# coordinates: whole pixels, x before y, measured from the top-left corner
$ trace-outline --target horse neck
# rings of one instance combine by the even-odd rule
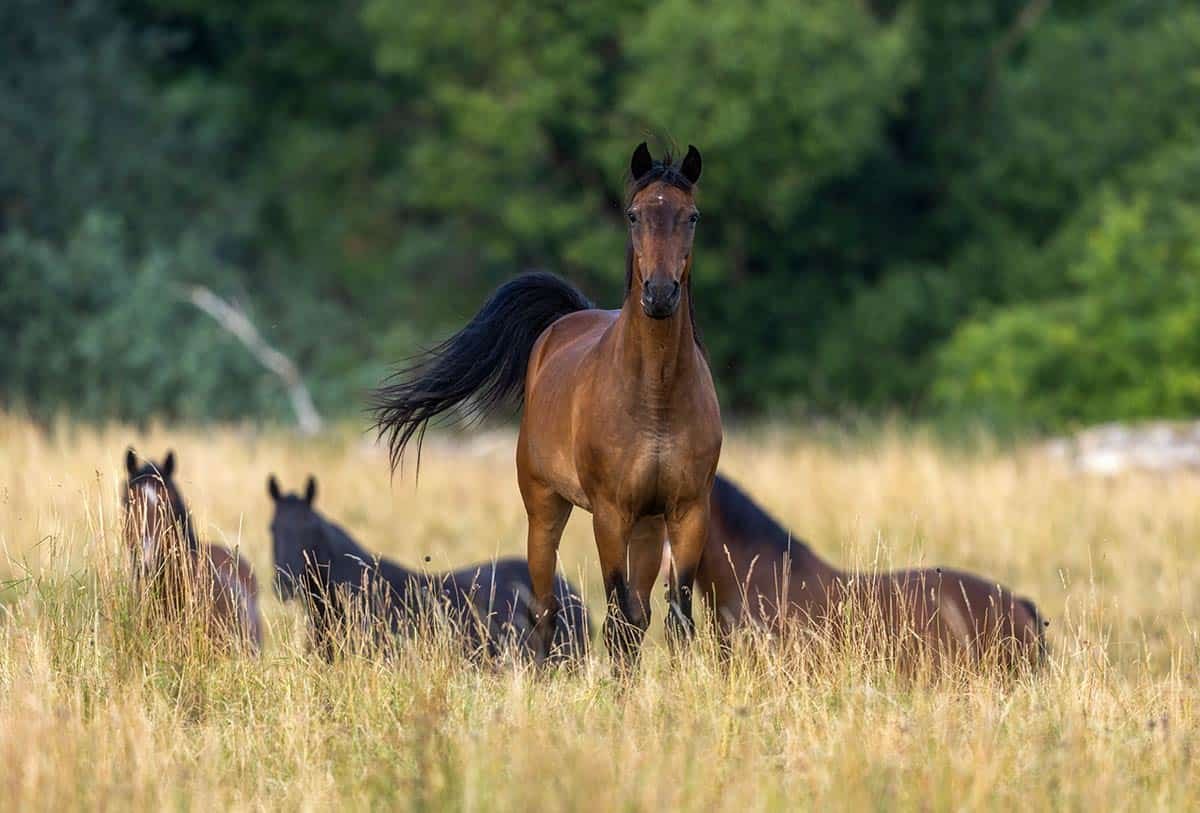
[[[163,547],[163,555],[159,564],[149,576],[148,584],[170,613],[180,611],[189,599],[202,598],[205,586],[196,580],[196,552],[189,546],[182,529],[177,523],[173,523],[164,530],[160,543]]]
[[[386,586],[377,582],[381,578],[390,590],[394,599],[404,599],[416,574],[399,564],[384,557],[377,557],[366,550],[341,527],[324,519],[322,557],[329,569],[328,576],[330,589],[338,584],[345,584],[356,590],[361,586],[364,569],[368,572],[368,578],[375,588],[382,589]]]
[[[675,313],[667,319],[653,319],[645,314],[635,285],[629,284],[620,314],[612,332],[616,352],[621,364],[631,377],[653,393],[669,396],[677,382],[687,378],[693,370],[696,357],[696,337],[692,313],[692,295],[690,282],[685,282],[682,287],[679,303]],[[690,261],[685,276],[690,280]],[[631,273],[631,280],[637,279],[637,274]],[[636,258],[630,257],[630,263],[636,263]]]
[[[784,576],[783,569],[786,565],[786,578],[793,583],[827,583],[841,574],[816,554],[803,539],[794,535],[728,482],[719,478],[714,488],[710,529],[712,551],[720,561],[716,565],[742,575],[757,574],[758,578],[778,579]],[[741,506],[740,516],[735,506]]]
[[[834,567],[819,556],[804,542],[797,540],[786,546],[783,554],[790,563],[790,579],[824,584],[828,583],[841,574]]]
[[[318,566],[325,569],[326,577],[331,584],[357,582],[361,571],[362,564],[371,562],[370,556],[345,530],[321,516],[320,542],[313,553]]]
[[[172,529],[178,532],[181,540],[188,554],[193,556],[199,553],[199,541],[195,530],[191,514],[181,496],[175,495],[170,502],[170,508],[172,515]]]

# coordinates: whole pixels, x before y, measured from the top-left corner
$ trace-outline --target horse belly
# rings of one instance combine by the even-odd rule
[[[575,506],[592,510],[580,480],[569,445],[563,442],[562,428],[554,426],[553,417],[541,422],[537,411],[527,410],[526,417],[522,422],[521,433],[518,443],[517,466],[519,478],[528,478],[548,487]]]
[[[591,383],[586,361],[603,331],[615,317],[609,312],[587,311],[565,317],[550,327],[540,340],[531,357],[517,456],[518,473],[547,486],[574,505],[590,511],[592,507],[578,469],[575,447],[579,414],[578,404],[587,398],[587,385]]]
[[[564,477],[554,486],[557,493],[573,505],[586,511],[592,512],[591,501],[577,478]]]

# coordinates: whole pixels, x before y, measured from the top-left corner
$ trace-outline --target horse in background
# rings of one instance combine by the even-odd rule
[[[156,602],[164,617],[173,623],[200,622],[209,637],[227,647],[246,647],[257,654],[262,645],[262,628],[259,612],[257,583],[248,562],[237,553],[221,546],[200,543],[191,515],[173,478],[176,465],[174,452],[168,451],[161,465],[149,460],[140,465],[132,448],[127,451],[125,463],[128,478],[123,498],[125,513],[124,535],[132,556],[135,581]]]
[[[375,636],[418,633],[439,613],[450,621],[466,652],[496,657],[509,651],[532,657],[533,616],[530,607],[532,593],[528,567],[524,559],[504,558],[444,573],[419,573],[368,552],[343,529],[314,510],[318,483],[310,476],[303,495],[283,494],[274,475],[268,480],[268,492],[275,506],[271,527],[275,565],[274,584],[280,599],[302,598],[307,611],[314,646],[326,660],[334,659],[340,639],[357,628]],[[566,579],[556,575],[554,586],[556,597],[565,610],[553,636],[550,657],[565,660],[581,659],[586,653],[591,631],[584,602],[576,588]]]
[[[978,666],[992,659],[1008,668],[1037,667],[1045,658],[1044,622],[1033,602],[990,580],[966,572],[936,568],[877,573],[858,573],[839,570],[820,558],[806,543],[788,531],[727,478],[718,474],[712,493],[710,533],[697,575],[697,589],[711,605],[719,638],[727,643],[731,632],[746,625],[778,631],[789,622],[800,622],[806,628],[828,629],[841,637],[856,632],[879,634],[904,658],[923,650],[939,660]],[[849,607],[853,611],[847,620],[841,614]]]
[[[692,287],[693,243],[699,215],[694,196],[702,165],[699,151],[692,145],[677,167],[669,156],[655,162],[643,141],[632,154],[625,217],[628,229],[624,302],[618,311],[597,310],[576,288],[549,274],[525,274],[500,287],[464,329],[395,375],[376,394],[377,428],[388,438],[394,469],[411,439],[420,440],[429,421],[450,411],[482,416],[507,401],[524,401],[516,455],[517,476],[528,519],[527,554],[537,612],[535,636],[541,654],[547,649],[559,609],[554,587],[559,541],[574,506],[590,511],[609,610],[604,629],[606,644],[619,669],[634,664],[650,620],[650,601],[665,535],[672,552],[667,630],[672,642],[692,637],[692,584],[708,536],[709,497],[722,443],[721,417],[714,385],[696,324]]]

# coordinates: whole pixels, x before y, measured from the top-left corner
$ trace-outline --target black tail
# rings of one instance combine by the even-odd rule
[[[412,364],[396,371],[373,394],[371,405],[379,435],[387,438],[393,470],[399,463],[409,442],[416,436],[419,447],[429,421],[451,409],[460,408],[457,419],[482,417],[505,402],[521,403],[528,361],[537,338],[557,319],[569,313],[594,307],[575,287],[550,273],[534,272],[521,275],[498,288],[471,321],[453,337],[414,359]]]

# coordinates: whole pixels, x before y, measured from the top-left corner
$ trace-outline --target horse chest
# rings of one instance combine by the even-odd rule
[[[585,496],[584,508],[597,500],[617,504],[635,515],[660,514],[672,503],[698,495],[704,478],[693,476],[694,460],[676,434],[666,427],[647,425],[622,439],[621,443],[607,442],[600,436],[591,439],[577,451],[577,468],[580,490]]]

